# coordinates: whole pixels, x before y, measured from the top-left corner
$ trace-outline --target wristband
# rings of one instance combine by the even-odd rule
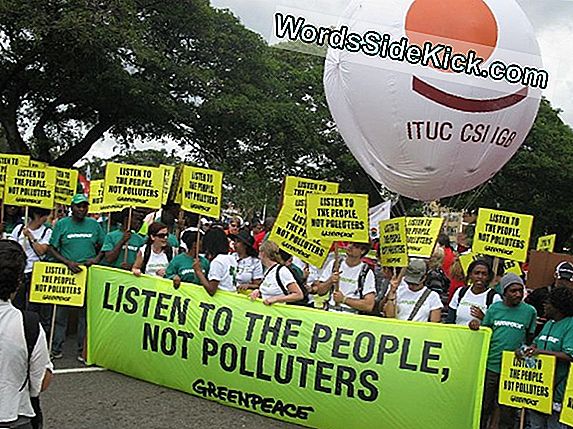
[[[347,298],[345,295],[342,300],[342,304],[346,304]]]

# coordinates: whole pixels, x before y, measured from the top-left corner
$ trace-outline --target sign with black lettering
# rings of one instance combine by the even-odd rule
[[[279,304],[268,306],[240,295],[219,290],[212,298],[202,287],[181,287],[175,291],[170,280],[149,276],[135,277],[131,273],[104,267],[90,267],[88,294],[88,362],[137,378],[189,393],[230,406],[308,427],[335,429],[380,427],[382,421],[384,429],[478,428],[487,351],[491,330],[483,329],[476,332],[434,324],[425,324],[339,313]]]
[[[489,255],[521,262],[526,262],[530,236],[534,216],[496,210],[480,208],[478,212],[478,217],[473,242],[473,252]]]
[[[499,403],[510,406],[520,408],[527,408],[548,414],[552,414],[553,398],[553,384],[555,368],[555,356],[544,355],[540,354],[536,356],[532,360],[532,365],[528,366],[527,361],[515,356],[515,352],[511,351],[503,351],[499,390]]]

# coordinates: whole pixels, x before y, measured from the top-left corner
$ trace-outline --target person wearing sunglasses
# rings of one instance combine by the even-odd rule
[[[152,275],[160,277],[164,277],[168,266],[173,256],[173,248],[168,244],[167,239],[169,234],[167,226],[159,222],[153,222],[148,229],[148,236],[146,244],[139,249],[134,263],[132,269],[133,274],[137,276],[144,274]]]

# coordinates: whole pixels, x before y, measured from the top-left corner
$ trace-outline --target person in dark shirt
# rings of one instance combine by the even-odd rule
[[[567,261],[562,261],[556,266],[553,284],[546,287],[537,288],[530,293],[524,301],[533,306],[537,311],[538,317],[536,335],[540,332],[547,319],[544,308],[544,304],[546,303],[552,289],[559,287],[564,287],[573,288],[573,264]]]

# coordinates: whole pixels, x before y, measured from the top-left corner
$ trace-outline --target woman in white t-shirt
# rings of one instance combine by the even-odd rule
[[[495,290],[487,287],[493,278],[493,271],[489,264],[483,260],[475,260],[468,266],[467,286],[459,288],[456,290],[449,305],[449,312],[445,323],[453,323],[467,326],[472,320],[476,319],[483,320],[485,313],[491,304],[503,300]]]
[[[386,317],[402,320],[424,322],[432,322],[439,323],[441,320],[441,313],[443,306],[440,297],[437,292],[431,290],[424,286],[424,282],[427,270],[425,260],[412,258],[410,260],[402,283],[397,276],[392,278],[390,287],[386,297],[386,302],[384,309]]]
[[[168,228],[165,224],[158,222],[153,222],[148,229],[148,238],[146,244],[139,249],[134,263],[132,269],[134,275],[139,276],[142,274],[146,274],[160,277],[164,277],[169,263],[173,256],[173,250],[167,242],[168,232]]]
[[[51,307],[27,302],[27,297],[30,290],[31,277],[34,263],[41,260],[47,252],[52,233],[52,229],[45,225],[50,214],[50,210],[30,206],[29,211],[30,220],[27,225],[21,224],[17,225],[12,232],[10,238],[20,244],[26,253],[27,259],[24,274],[24,287],[19,288],[17,293],[12,302],[15,307],[21,310],[29,309],[39,313],[42,326],[50,328],[50,322]],[[25,218],[25,222],[29,221]]]
[[[264,305],[271,305],[274,303],[284,303],[301,301],[304,297],[303,292],[298,285],[292,273],[287,267],[280,264],[279,248],[276,244],[270,241],[266,241],[260,245],[259,253],[259,257],[263,265],[266,269],[265,275],[259,287],[252,292],[250,296],[252,300],[262,297]]]
[[[207,258],[210,262],[208,278],[204,274],[199,258],[195,258],[193,265],[196,276],[209,294],[213,297],[218,289],[236,293],[236,288],[237,262],[235,256],[229,254],[229,244],[227,236],[221,228],[215,227],[207,232],[203,239],[203,249]]]
[[[254,239],[247,230],[241,230],[238,234],[232,237],[234,244],[235,251],[234,255],[236,255],[238,267],[237,276],[237,289],[241,291],[258,288],[263,278],[263,270],[262,265],[253,246],[254,244]]]

